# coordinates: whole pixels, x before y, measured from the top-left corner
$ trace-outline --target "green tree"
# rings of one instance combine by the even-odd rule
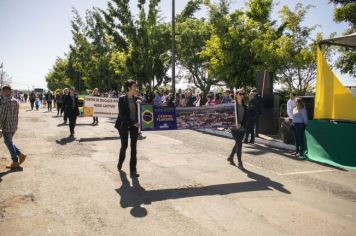
[[[289,91],[295,91],[299,94],[305,94],[306,92],[310,92],[314,90],[316,71],[316,63],[315,42],[311,42],[311,34],[317,26],[302,26],[303,21],[308,10],[312,7],[311,5],[305,6],[299,2],[293,11],[286,6],[283,7],[280,12],[281,21],[285,26],[285,32],[276,42],[279,46],[276,52],[277,59],[284,62],[277,72],[277,77],[282,84],[286,85]]]
[[[205,92],[209,92],[212,85],[216,85],[219,81],[208,73],[208,61],[202,54],[207,42],[211,36],[211,25],[204,19],[198,19],[194,18],[194,13],[201,8],[198,8],[203,1],[193,0],[188,2],[187,6],[183,10],[181,14],[177,16],[177,38],[176,36],[177,44],[177,58],[178,62],[183,68],[187,70],[187,75],[188,81],[191,81],[196,87]]]
[[[209,19],[213,29],[211,38],[208,41],[202,54],[209,59],[208,65],[209,71],[214,77],[232,87],[256,86],[256,72],[261,69],[276,70],[278,64],[274,57],[274,51],[278,46],[274,42],[281,34],[278,29],[274,26],[275,22],[271,22],[270,17],[272,10],[272,0],[252,0],[248,2],[246,11],[239,10],[229,13],[229,1],[225,0],[221,0],[216,4],[212,4],[208,1],[204,2],[209,6]]]
[[[162,22],[158,15],[159,11],[158,8],[159,0],[150,0],[147,14],[144,8],[146,1],[142,0],[138,1],[139,17],[136,19],[133,17],[129,8],[129,0],[112,0],[108,2],[108,8],[106,11],[102,10],[101,11],[105,18],[107,32],[113,37],[117,51],[126,53],[125,62],[126,60],[125,78],[131,78],[137,81],[140,87],[148,87],[152,89],[160,85],[166,77],[166,73],[170,66],[170,59],[169,52],[171,35],[169,25]]]
[[[53,68],[49,71],[45,77],[47,84],[48,89],[52,90],[53,91],[59,88],[62,88],[67,87],[73,85],[71,84],[71,80],[67,75],[68,63],[68,59],[66,58],[60,58],[58,57],[55,62]]]
[[[330,2],[334,3],[336,7],[334,13],[334,21],[339,22],[345,22],[349,24],[350,28],[343,33],[346,35],[356,32],[356,2],[352,0],[330,0]],[[348,73],[352,76],[356,77],[356,52],[355,48],[348,48],[340,47],[338,50],[340,55],[336,62],[336,67],[344,73]]]

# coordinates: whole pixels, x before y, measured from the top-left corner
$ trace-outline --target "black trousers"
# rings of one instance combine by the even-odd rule
[[[231,131],[235,141],[235,144],[230,155],[230,157],[232,157],[236,154],[238,159],[238,163],[241,164],[242,164],[242,141],[244,137],[245,131],[241,131],[232,129]]]
[[[64,110],[62,111],[64,112],[63,119],[66,124],[68,117],[67,112]]]
[[[255,133],[254,129],[256,122],[254,121],[250,121],[247,123],[245,137],[244,139],[247,143],[250,134],[251,134],[251,138],[250,142],[254,142],[255,137]]]
[[[68,116],[69,120],[69,124],[70,134],[72,134],[73,136],[75,128],[76,124],[77,117],[76,115],[72,116],[74,115],[70,115]]]
[[[296,145],[296,152],[300,154],[303,154],[304,152],[304,139],[305,127],[306,127],[304,123],[293,123],[295,131],[294,130]]]
[[[31,106],[31,110],[35,109],[34,108],[34,101],[30,101]]]
[[[136,169],[137,163],[137,142],[138,132],[138,128],[134,127],[131,127],[127,130],[119,130],[120,137],[121,141],[121,146],[119,158],[119,164],[121,164],[122,165],[125,159],[126,155],[126,150],[128,146],[128,137],[130,133],[131,143],[131,149],[130,168],[130,172],[132,173],[136,173],[137,171],[137,167]]]
[[[57,103],[57,115],[61,114],[61,116],[63,111],[62,108],[62,103]]]
[[[259,125],[260,115],[257,115],[255,123],[254,122],[255,128],[254,126],[255,130],[255,137],[258,137],[259,135]]]
[[[97,122],[98,124],[98,117],[93,117],[93,122]]]
[[[52,101],[47,101],[48,109],[48,111],[52,111]]]

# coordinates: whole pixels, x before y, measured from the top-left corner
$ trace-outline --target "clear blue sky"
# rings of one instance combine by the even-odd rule
[[[86,9],[97,7],[105,9],[107,4],[107,0],[0,0],[0,63],[4,62],[4,69],[12,78],[14,87],[23,89],[32,88],[32,86],[41,87],[46,87],[45,76],[54,63],[57,56],[61,57],[69,50],[69,45],[72,41],[70,21],[73,15],[71,11],[73,6],[83,15]],[[328,36],[331,32],[336,32],[339,37],[347,27],[345,23],[339,24],[333,23],[333,16],[334,4],[328,4],[329,0],[301,0],[302,4],[310,4],[315,5],[315,8],[311,9],[306,17],[305,25],[322,25],[316,30],[324,33],[324,36]],[[165,16],[167,21],[171,19],[171,0],[162,0],[160,6],[162,11],[162,15]],[[293,9],[297,1],[280,0],[278,5],[275,8],[275,12],[273,18],[277,17],[277,12],[283,5],[287,5]],[[232,10],[239,8],[245,7],[246,0],[233,0],[231,7]],[[176,0],[177,14],[183,9],[188,0]],[[137,0],[131,0],[131,4],[132,10],[136,11]],[[202,16],[206,15],[203,9],[198,15]]]

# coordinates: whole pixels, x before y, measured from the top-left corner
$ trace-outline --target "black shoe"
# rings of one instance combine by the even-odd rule
[[[239,169],[243,171],[247,171],[246,170],[243,166],[242,163],[239,163],[238,166]]]
[[[246,140],[244,140],[243,143],[247,144],[249,142]]]
[[[122,167],[122,164],[124,163],[118,163],[117,166],[118,171],[121,171]]]
[[[140,175],[136,172],[131,172],[130,175],[131,178],[138,178],[139,176]]]
[[[233,160],[233,156],[229,156],[227,159],[227,161],[229,161],[231,165],[235,165],[235,164]]]
[[[249,144],[254,144],[254,141],[250,141]]]

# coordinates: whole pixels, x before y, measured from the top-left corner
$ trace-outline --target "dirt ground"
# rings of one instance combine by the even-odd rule
[[[99,126],[91,126],[91,118],[78,118],[75,141],[67,139],[69,133],[68,126],[61,125],[62,118],[56,116],[56,112],[47,113],[45,109],[38,111],[29,111],[27,104],[22,104],[20,114],[20,124],[14,140],[23,153],[28,155],[22,171],[10,172],[5,169],[5,165],[11,161],[8,151],[0,139],[0,235],[184,235],[356,235],[356,172],[337,169],[310,162],[297,159],[284,151],[270,148],[260,145],[244,145],[243,150],[243,159],[247,170],[245,173],[225,161],[233,145],[233,140],[191,131],[144,132],[146,139],[138,141],[138,170],[141,175],[139,179],[130,179],[129,174],[129,149],[123,168],[124,172],[119,173],[116,168],[120,143],[117,131],[114,128],[114,119],[99,119]]]

